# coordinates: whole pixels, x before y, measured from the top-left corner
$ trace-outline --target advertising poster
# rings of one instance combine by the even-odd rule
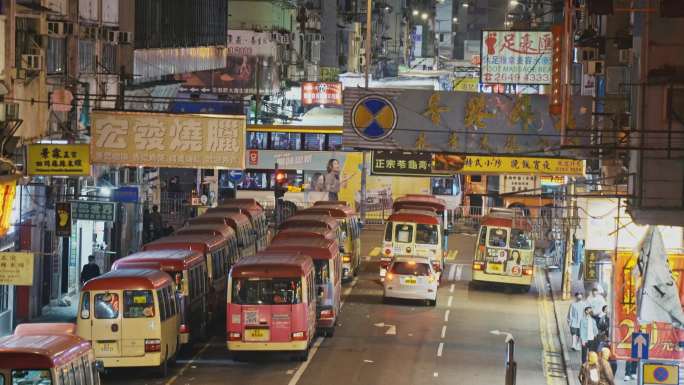
[[[55,218],[56,222],[55,231],[56,236],[63,237],[67,237],[71,236],[72,221],[71,216],[71,204],[68,202],[58,202],[55,207],[56,213]]]
[[[506,30],[492,31],[482,30],[481,67],[481,82],[486,83],[540,84],[551,84],[553,44],[554,40],[551,31],[510,31]]]
[[[34,255],[33,253],[23,252],[0,252],[0,285],[6,285],[29,286],[33,285]]]
[[[184,82],[180,92],[189,92],[223,94],[256,94],[257,84],[262,95],[269,95],[277,92],[277,86],[279,82],[277,70],[274,59],[270,57],[252,56],[242,55],[240,56],[227,56],[226,61],[226,68],[215,70],[209,70],[175,75],[175,79]]]
[[[635,272],[638,257],[630,251],[619,251],[614,266],[615,271],[613,287],[615,292],[613,313],[612,338],[616,359],[631,359],[631,340],[633,332],[644,332],[650,334],[649,359],[656,360],[662,360],[679,361],[684,360],[684,350],[679,345],[680,341],[684,341],[684,329],[674,329],[671,324],[664,324],[655,322],[644,325],[639,325],[636,319],[637,301],[637,291],[641,282],[639,275]],[[668,261],[681,299],[684,295],[684,254],[668,254]]]
[[[342,105],[342,83],[338,82],[303,82],[301,86],[301,91],[302,95],[301,100],[303,106],[314,105],[338,106]]]
[[[187,115],[180,116],[170,114],[93,111],[93,120],[91,150],[91,162],[97,164],[158,167],[243,169],[245,162],[245,116]]]

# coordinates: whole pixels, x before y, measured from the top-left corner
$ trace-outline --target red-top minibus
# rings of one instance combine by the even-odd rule
[[[322,239],[337,240],[337,235],[335,231],[331,230],[326,227],[321,226],[319,227],[310,228],[308,229],[295,227],[279,230],[274,237],[271,242],[275,242],[276,240],[283,239],[306,237],[317,238]]]
[[[204,234],[221,235],[227,238],[236,238],[235,232],[232,227],[225,224],[214,223],[216,224],[189,224],[180,228],[173,233],[178,235],[189,234]]]
[[[227,322],[227,347],[236,359],[240,359],[239,353],[246,351],[286,351],[295,352],[300,360],[307,360],[310,346],[316,331],[316,314],[315,269],[311,257],[300,254],[270,252],[268,250],[240,260],[231,269],[229,280]]]
[[[270,238],[268,220],[265,211],[261,205],[255,199],[249,198],[243,198],[239,199],[230,199],[222,201],[218,208],[223,208],[240,209],[248,216],[257,235],[257,250],[259,251],[263,250],[269,245],[269,236]]]
[[[232,227],[236,234],[240,256],[243,257],[256,254],[256,237],[251,223],[248,217],[242,213],[234,212],[214,212],[212,213],[206,213],[188,220],[188,224],[191,226],[198,224],[224,224]]]
[[[158,270],[168,273],[174,280],[176,287],[176,294],[181,316],[179,331],[181,344],[188,344],[198,339],[206,339],[208,334],[208,284],[206,258],[200,251],[172,249],[166,250],[142,251],[117,260],[112,266],[112,270],[131,269],[147,269]]]
[[[13,334],[0,338],[0,384],[13,385],[32,385],[71,384],[100,385],[100,380],[94,355],[90,342],[75,335],[75,324],[55,323],[37,323],[18,325]]]
[[[181,235],[173,235],[161,238],[143,246],[143,250],[170,250],[175,249],[199,251],[204,255],[206,259],[209,284],[209,296],[208,300],[209,308],[209,317],[210,321],[222,320],[225,313],[225,299],[227,276],[230,267],[239,257],[235,238],[226,238],[221,235],[199,234],[185,234]]]
[[[306,237],[298,237],[273,241],[268,250],[276,252],[283,252],[302,253],[311,257],[315,267],[315,275],[317,310],[317,323],[318,331],[328,337],[332,337],[341,304],[342,261],[338,243],[334,240]]]

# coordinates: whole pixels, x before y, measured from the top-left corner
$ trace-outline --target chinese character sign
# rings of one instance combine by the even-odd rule
[[[337,106],[342,105],[342,84],[338,82],[303,82],[301,88],[301,95],[302,105],[335,105]]]
[[[29,286],[33,285],[34,255],[33,253],[21,252],[0,252],[0,285],[10,285]]]
[[[645,324],[639,324],[636,317],[637,303],[637,293],[642,281],[637,271],[637,256],[629,251],[620,251],[614,263],[614,277],[613,288],[615,295],[613,312],[612,339],[616,359],[629,359],[631,355],[631,337],[633,332],[644,332],[650,334],[649,358],[660,360],[684,360],[684,351],[679,346],[679,341],[684,341],[684,330],[675,328],[670,324],[656,322]],[[684,254],[668,254],[668,260],[681,301],[684,296]]]
[[[385,150],[377,150],[372,153],[371,175],[409,175],[424,176],[432,173],[432,154],[425,152],[393,151]]]
[[[85,201],[71,201],[71,212],[73,220],[111,221],[114,221],[115,203],[109,202]]]
[[[245,116],[226,116],[178,115],[145,113],[93,112],[93,135],[91,143],[92,162],[99,164],[159,167],[244,169],[245,133]]]
[[[551,84],[553,46],[553,40],[552,33],[548,31],[485,31],[482,36],[481,79],[482,83],[544,84]]]
[[[90,175],[90,150],[88,144],[29,144],[27,147],[27,171],[29,175],[73,176],[86,176]]]

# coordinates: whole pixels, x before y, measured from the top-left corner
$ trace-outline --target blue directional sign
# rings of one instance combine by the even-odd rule
[[[632,333],[631,354],[631,358],[636,359],[647,360],[649,357],[649,353],[650,335],[646,333]]]
[[[244,172],[241,170],[230,170],[228,174],[229,174],[229,178],[232,182],[237,183],[239,183],[244,177]]]

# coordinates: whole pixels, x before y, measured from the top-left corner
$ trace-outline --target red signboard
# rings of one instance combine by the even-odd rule
[[[258,150],[249,150],[248,155],[248,162],[250,166],[254,166],[258,165],[259,159]]]
[[[303,82],[301,88],[301,95],[302,105],[342,105],[342,84],[338,82]]]
[[[649,358],[657,360],[675,360],[680,361],[684,360],[684,349],[679,348],[679,342],[684,340],[684,330],[674,328],[669,324],[655,322],[644,325],[639,325],[636,319],[637,299],[637,291],[641,281],[638,274],[633,274],[636,267],[637,258],[632,252],[619,252],[615,263],[614,286],[615,291],[612,341],[617,359],[631,359],[631,340],[633,332],[642,332],[650,334]],[[668,259],[680,296],[680,302],[684,295],[684,254],[668,254]]]

